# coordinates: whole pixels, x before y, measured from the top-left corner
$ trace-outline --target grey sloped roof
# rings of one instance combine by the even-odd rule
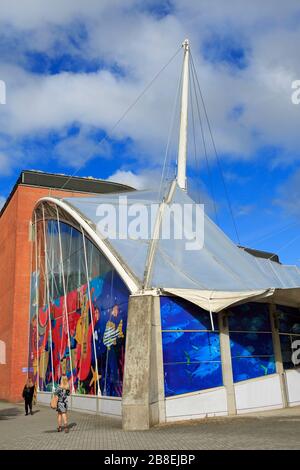
[[[189,289],[234,292],[239,291],[250,291],[270,289],[281,289],[300,288],[300,272],[297,266],[285,266],[267,259],[257,258],[236,246],[206,214],[204,220],[204,244],[202,248],[195,251],[186,249],[186,239],[164,239],[160,237],[155,245],[148,287],[180,289]],[[114,206],[118,220],[120,210],[124,209],[125,199],[118,199],[126,197],[126,207],[133,209],[135,204],[141,204],[148,208],[156,204],[157,208],[153,213],[157,215],[159,197],[158,193],[154,191],[136,191],[123,194],[117,194],[101,195],[93,197],[71,197],[63,200],[77,210],[84,218],[92,223],[96,232],[100,217],[97,213],[97,208],[104,203]],[[143,286],[145,272],[148,268],[148,258],[151,240],[147,239],[117,239],[108,238],[108,242],[122,261],[135,275]],[[195,202],[182,190],[176,185],[170,201],[182,206],[186,204],[195,206]],[[195,222],[194,218],[190,231],[195,230]],[[173,218],[174,227],[181,222]],[[163,211],[162,220],[166,216]]]

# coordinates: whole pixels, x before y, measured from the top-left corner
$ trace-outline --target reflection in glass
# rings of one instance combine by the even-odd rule
[[[228,318],[231,352],[233,376],[234,382],[237,382],[275,373],[276,369],[269,311],[269,305],[251,302],[228,309]]]
[[[161,314],[164,372],[165,396],[171,396],[217,387],[222,385],[222,370],[220,350],[219,331],[212,331],[209,313],[185,300],[171,297],[161,297]],[[214,321],[216,328],[218,324],[216,316]]]
[[[29,366],[37,379],[40,390],[51,391],[53,386],[57,385],[62,375],[66,374],[77,393],[94,395],[121,396],[122,392],[129,290],[104,256],[89,240],[85,237],[86,257],[84,251],[83,234],[73,227],[63,222],[59,223],[55,220],[47,220],[45,224],[45,231],[41,220],[37,224],[34,246],[35,261],[32,267],[32,279]],[[59,229],[61,237],[62,256],[60,256]],[[67,294],[64,298],[64,286]]]

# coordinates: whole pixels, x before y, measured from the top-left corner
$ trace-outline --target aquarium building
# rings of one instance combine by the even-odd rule
[[[259,411],[300,404],[300,369],[293,362],[293,354],[300,337],[300,272],[296,266],[285,266],[258,252],[254,255],[232,243],[206,215],[204,219],[204,244],[200,250],[186,250],[185,240],[166,240],[153,235],[149,240],[113,238],[104,238],[99,231],[99,206],[113,206],[118,214],[121,209],[119,193],[82,198],[78,197],[63,198],[43,197],[36,205],[32,222],[34,229],[31,285],[30,350],[29,368],[38,384],[40,402],[49,402],[52,391],[63,373],[68,376],[73,393],[71,399],[72,409],[122,416],[125,429],[146,429],[152,424],[185,419]],[[171,185],[167,199],[157,207],[157,219],[162,226],[167,213],[165,208],[174,201],[180,205],[195,204],[175,180]],[[126,192],[126,207],[148,207],[158,201],[158,195],[151,191]]]
[[[32,251],[29,356],[28,369],[37,384],[39,402],[49,403],[52,392],[63,375],[67,375],[72,392],[70,401],[71,409],[122,417],[123,428],[129,430],[147,429],[153,424],[204,417],[232,415],[291,406],[300,405],[300,370],[298,365],[300,341],[300,272],[298,266],[283,266],[274,255],[244,249],[235,245],[205,214],[199,215],[196,203],[188,196],[186,177],[189,42],[185,40],[182,80],[181,109],[177,176],[160,191],[134,191],[121,195],[119,191],[110,194],[82,197],[42,197],[35,205],[32,218]],[[124,228],[124,220],[133,220],[139,211],[142,219],[135,222],[135,236]],[[107,231],[102,219],[105,211],[115,218],[114,230]],[[190,215],[188,223],[183,222],[182,215],[187,207]],[[172,224],[172,230],[167,237],[164,230]]]

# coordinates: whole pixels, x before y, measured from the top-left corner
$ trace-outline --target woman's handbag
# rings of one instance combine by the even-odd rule
[[[52,409],[56,409],[57,407],[58,400],[58,396],[53,394],[51,398],[50,405],[50,406]]]

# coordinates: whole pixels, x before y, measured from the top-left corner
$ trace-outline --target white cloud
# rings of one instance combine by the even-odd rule
[[[12,158],[9,158],[4,152],[3,154],[0,150],[0,176],[6,176],[10,174],[14,163]]]
[[[88,160],[97,156],[100,156],[104,158],[111,158],[111,150],[109,144],[105,140],[99,144],[93,140],[89,134],[89,129],[81,128],[78,134],[66,137],[61,139],[54,149],[54,157],[57,158],[62,165],[74,168],[82,167]]]
[[[0,78],[7,82],[7,105],[0,109],[0,128],[2,132],[14,137],[51,130],[60,130],[75,122],[87,127],[98,127],[108,132],[187,35],[190,39],[218,150],[231,158],[248,159],[261,147],[269,145],[283,148],[281,160],[300,157],[298,138],[300,107],[291,104],[291,82],[300,77],[297,46],[300,32],[296,20],[299,15],[299,2],[292,0],[283,3],[270,1],[245,2],[230,0],[225,3],[221,0],[175,1],[172,14],[160,19],[132,6],[141,4],[135,1],[57,0],[42,2],[35,0],[1,0],[0,22],[22,35],[26,29],[25,45],[36,50],[43,50],[51,55],[57,54],[56,43],[59,38],[64,51],[70,51],[88,60],[97,58],[111,65],[115,64],[125,70],[125,76],[117,76],[107,69],[92,73],[60,73],[53,75],[37,75],[0,61]],[[181,54],[112,133],[115,138],[131,137],[134,151],[145,166],[162,164],[168,129],[181,63]],[[201,51],[202,44],[213,33],[235,36],[249,51],[249,67],[234,72],[227,64],[212,64],[204,60]],[[64,140],[56,149],[59,157],[65,162],[76,147],[84,156],[98,152],[88,136]],[[66,34],[61,33],[75,21],[84,24],[88,35],[75,46]],[[242,104],[243,111],[237,119],[228,119],[233,108]],[[175,134],[172,149],[175,157],[177,139]],[[83,162],[74,158],[74,165]]]
[[[108,181],[111,181],[123,184],[128,185],[138,190],[149,189],[158,189],[160,181],[158,173],[151,171],[146,171],[139,174],[135,173],[130,170],[117,170],[115,173],[108,177]]]
[[[237,206],[234,208],[234,212],[236,216],[237,217],[242,217],[250,215],[256,208],[255,204],[247,204],[243,205]]]
[[[54,24],[63,25],[74,19],[91,18],[95,17],[94,15],[100,16],[112,3],[110,0],[101,0],[101,3],[97,0],[53,0],[50,2],[43,2],[39,0],[22,0],[22,3],[18,0],[1,0],[1,15],[0,19],[4,22],[12,24],[15,28],[28,30],[27,29],[40,28],[42,23],[44,25]],[[125,3],[121,0],[113,0],[114,8],[119,8]],[[134,2],[126,1],[127,5]]]
[[[0,211],[4,205],[6,201],[6,198],[2,196],[0,196]]]
[[[286,181],[284,182],[278,190],[277,198],[274,201],[275,205],[279,206],[286,212],[298,218],[300,213],[300,170],[298,170]]]

